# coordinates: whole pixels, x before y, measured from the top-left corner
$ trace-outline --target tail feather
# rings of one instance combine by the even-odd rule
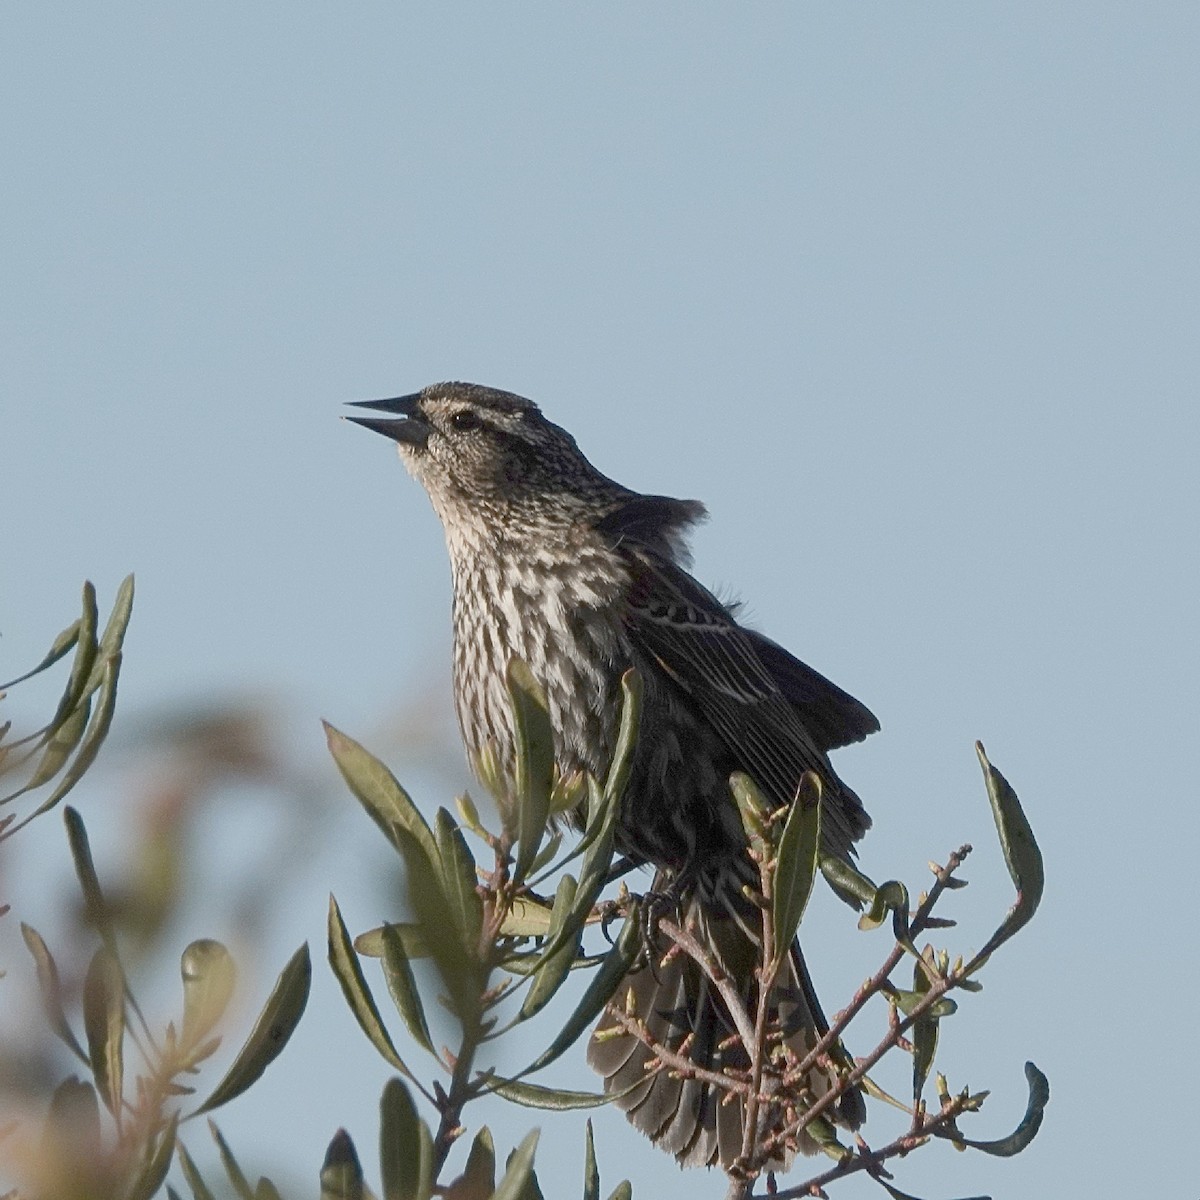
[[[743,1103],[707,1081],[682,1077],[666,1068],[650,1071],[655,1053],[635,1036],[617,1033],[613,1017],[604,1016],[588,1046],[588,1063],[604,1078],[604,1088],[631,1123],[684,1166],[720,1166],[727,1168],[742,1154]],[[656,1043],[685,1056],[694,1065],[711,1072],[748,1069],[749,1061],[741,1042],[731,1037],[732,1025],[717,991],[692,960],[677,954],[664,963],[649,963],[630,973],[618,989],[613,1003],[636,1011]],[[827,1029],[797,943],[774,989],[773,1003],[788,1045],[800,1058],[809,1052]],[[743,993],[751,1000],[758,949],[732,919],[711,918],[697,900],[690,902],[684,920],[695,928],[731,978],[742,981]],[[840,1099],[830,1118],[856,1129],[865,1115],[861,1093],[853,1089]],[[829,1070],[814,1066],[805,1083],[812,1100],[827,1094],[834,1081]],[[798,1144],[803,1153],[815,1153],[816,1143],[802,1133]],[[787,1166],[783,1155],[773,1165]]]

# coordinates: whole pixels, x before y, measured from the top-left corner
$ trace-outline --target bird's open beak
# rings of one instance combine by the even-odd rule
[[[370,409],[387,413],[399,414],[398,418],[390,419],[350,416],[345,419],[388,437],[397,442],[422,448],[426,445],[432,427],[421,415],[419,407],[420,393],[400,397],[362,402],[353,402],[352,406]]]

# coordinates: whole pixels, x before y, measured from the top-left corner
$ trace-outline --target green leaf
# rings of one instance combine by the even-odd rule
[[[436,877],[438,873],[439,856],[432,832],[411,799],[388,769],[362,746],[327,723],[323,722],[330,751],[341,774],[366,811],[398,850],[404,851],[395,835],[396,827],[407,830],[431,873]]]
[[[102,1144],[99,1104],[95,1089],[91,1083],[81,1081],[75,1076],[70,1076],[57,1087],[52,1095],[44,1133],[43,1161],[53,1163],[67,1147],[77,1153],[80,1148],[89,1147],[99,1148]]]
[[[602,793],[590,775],[588,779],[589,799],[589,822],[585,835],[595,830],[584,853],[580,868],[579,881],[568,929],[584,924],[607,881],[614,854],[616,824],[620,798],[619,793],[605,789]]]
[[[908,907],[908,893],[903,884],[895,880],[889,880],[876,889],[868,910],[859,918],[858,925],[861,930],[871,930],[881,925],[889,911],[895,912],[900,911],[907,913]]]
[[[125,577],[118,589],[113,608],[99,641],[97,658],[102,659],[120,654],[132,611],[134,596],[134,577],[132,573]],[[98,674],[99,664],[94,664],[88,680],[87,691],[94,690],[100,683]]]
[[[577,889],[576,880],[568,873],[560,879],[553,907],[547,947],[520,1010],[520,1019],[525,1020],[539,1012],[555,994],[567,976],[578,950],[581,937],[582,921],[572,931],[568,923],[571,916]]]
[[[440,878],[425,866],[424,860],[415,840],[405,828],[397,826],[395,833],[407,866],[406,882],[410,902],[420,926],[427,932],[425,939],[447,992],[453,1011],[467,1028],[473,1025],[479,1013],[482,974],[481,967],[473,955],[469,955],[460,937],[438,935],[445,927],[449,904]]]
[[[174,1155],[176,1134],[180,1115],[177,1110],[171,1116],[166,1128],[162,1131],[152,1152],[148,1154],[141,1170],[126,1194],[124,1200],[150,1200],[157,1193],[164,1183]]]
[[[1040,903],[1044,889],[1044,871],[1043,860],[1032,831],[1015,792],[1001,773],[990,764],[981,743],[977,742],[976,749],[983,771],[995,823],[1008,870],[1017,892],[1017,899],[1002,923],[985,945],[966,968],[968,975],[977,970],[998,947],[1012,937],[1032,919]]]
[[[538,896],[515,897],[502,925],[501,932],[506,937],[545,937],[549,931],[552,907]]]
[[[509,661],[506,676],[516,735],[516,790],[518,807],[517,854],[513,874],[513,881],[519,884],[526,879],[547,829],[555,763],[553,734],[545,694],[524,662],[515,658]]]
[[[495,1189],[495,1178],[496,1162],[493,1138],[487,1126],[482,1126],[472,1143],[467,1162],[462,1175],[462,1182],[468,1195],[486,1197],[491,1197]]]
[[[307,944],[303,944],[294,954],[282,971],[248,1038],[219,1084],[192,1116],[211,1111],[242,1093],[254,1083],[284,1048],[299,1023],[307,1002],[311,985],[311,962]]]
[[[207,1186],[183,1144],[178,1142],[177,1149],[177,1156],[182,1173],[195,1200],[215,1200],[213,1193]]]
[[[591,1108],[603,1106],[616,1098],[615,1094],[596,1093],[552,1088],[521,1081],[499,1080],[489,1090],[525,1107],[559,1111]],[[645,1082],[639,1080],[637,1086]]]
[[[416,923],[390,922],[355,936],[353,945],[358,954],[366,957],[381,958],[384,952],[384,937],[386,931],[391,931],[391,936],[399,939],[405,956],[409,960],[431,956],[422,928]]]
[[[473,958],[478,954],[483,918],[482,902],[476,888],[476,865],[463,836],[446,809],[439,808],[435,820],[435,836],[447,898],[450,903],[450,916],[459,932],[466,955]]]
[[[365,1193],[363,1175],[360,1162],[354,1143],[345,1129],[339,1129],[330,1142],[320,1174],[321,1200],[363,1200]]]
[[[282,1200],[282,1197],[278,1190],[271,1180],[265,1177],[260,1177],[255,1192],[255,1200]]]
[[[413,1075],[398,1053],[386,1028],[362,971],[336,900],[331,894],[328,915],[328,946],[329,960],[350,1008],[364,1033],[389,1064],[411,1079]]]
[[[41,936],[31,927],[22,922],[21,931],[26,944],[34,959],[43,1011],[52,1030],[72,1051],[76,1056],[85,1062],[89,1061],[69,1025],[63,1008],[61,981],[55,961]]]
[[[423,1006],[412,971],[404,939],[395,926],[384,926],[382,930],[382,965],[387,986],[394,1003],[412,1037],[429,1053],[436,1054],[434,1049]]]
[[[548,1048],[516,1077],[521,1078],[542,1069],[557,1059],[578,1040],[596,1019],[614,994],[639,952],[642,940],[639,919],[636,912],[627,918],[617,942],[593,976],[578,1004]]]
[[[632,1200],[632,1184],[627,1180],[623,1180],[609,1196],[607,1200]]]
[[[90,702],[85,700],[79,707],[71,711],[49,736],[37,765],[27,781],[23,785],[0,800],[0,804],[6,804],[40,787],[54,777],[62,768],[78,745],[85,731],[90,713]],[[25,818],[17,828],[27,824],[30,818]]]
[[[1008,1157],[1018,1154],[1030,1144],[1039,1130],[1050,1095],[1048,1079],[1032,1062],[1025,1062],[1025,1073],[1029,1089],[1026,1112],[1020,1123],[1013,1133],[1002,1139],[987,1141],[966,1139],[955,1133],[938,1131],[939,1135],[950,1139],[957,1145],[964,1145],[993,1156]]]
[[[232,956],[224,945],[212,939],[200,939],[190,943],[181,956],[181,972],[184,1000],[184,1009],[181,1038],[183,1046],[190,1047],[195,1045],[214,1028],[226,1011],[236,980],[236,969]]]
[[[584,1173],[583,1200],[600,1200],[600,1180],[595,1151],[592,1122],[589,1117],[585,1124],[585,1150]]]
[[[913,1048],[913,1097],[914,1105],[920,1101],[924,1086],[934,1061],[938,1040],[939,1026],[932,1009],[939,1007],[936,1003],[925,1015],[917,1019],[912,1028],[911,1037]],[[913,1007],[927,995],[931,984],[930,977],[921,962],[915,962],[913,968],[913,990],[910,994],[915,1002]],[[932,951],[928,951],[926,963],[932,958]],[[898,998],[897,1003],[904,1012],[903,1004]]]
[[[824,852],[819,852],[819,863],[822,874],[833,891],[845,902],[856,908],[874,906],[877,890],[875,884],[854,866],[844,860]]]
[[[22,825],[57,805],[79,781],[94,762],[111,726],[116,703],[117,683],[122,658],[118,651],[101,660],[99,698],[79,746],[78,752],[51,795],[31,814],[23,820]]]
[[[256,1200],[252,1187],[215,1123],[210,1119],[208,1123],[212,1135],[217,1145],[220,1159],[232,1186],[240,1200]]]
[[[821,836],[822,789],[819,778],[812,772],[805,772],[801,779],[797,794],[788,813],[778,844],[772,897],[774,961],[781,962],[788,953],[811,894],[817,868]]]
[[[120,1127],[122,1122],[123,1074],[123,1045],[125,1030],[125,996],[123,976],[116,957],[103,945],[93,956],[85,978],[83,993],[84,1022],[90,1062],[97,1091]]]
[[[64,657],[78,641],[81,629],[82,620],[78,619],[57,635],[45,657],[33,668],[16,678],[0,685],[0,692],[5,692],[44,671]]]
[[[90,849],[90,844],[82,818],[74,808],[68,806],[64,811],[64,821],[66,825],[70,850],[83,895],[86,919],[91,926],[96,929],[106,947],[116,957],[116,943],[111,920],[95,868]]]
[[[540,1131],[535,1129],[526,1136],[510,1159],[504,1176],[494,1194],[491,1200],[523,1200],[526,1189],[532,1177],[533,1162]]]
[[[529,874],[535,876],[550,864],[555,858],[561,847],[564,833],[560,830],[555,830],[542,846],[530,867]],[[558,870],[557,866],[553,870]]]
[[[489,832],[483,824],[476,806],[473,800],[468,793],[464,792],[456,798],[456,806],[463,826],[468,829],[483,841],[488,842]]]
[[[98,615],[95,589],[90,581],[85,581],[82,591],[82,612],[75,639],[75,654],[66,686],[48,728],[55,730],[88,693],[87,686],[98,652],[96,634]]]
[[[420,1130],[421,1123],[408,1090],[400,1079],[392,1078],[386,1083],[381,1099],[381,1127],[380,1140],[381,1176],[384,1200],[423,1200],[428,1193],[429,1161],[423,1161]]]
[[[909,990],[893,988],[887,990],[887,994],[896,1004],[898,1009],[905,1015],[910,1015],[925,998],[926,988],[918,990]],[[922,1015],[923,1019],[938,1020],[952,1015],[957,1012],[957,1003],[952,999],[945,997],[936,1002]],[[914,971],[914,978],[924,978],[924,972],[918,963]]]
[[[328,743],[341,773],[354,793],[401,854],[406,867],[406,886],[419,925],[426,930],[440,930],[444,925],[447,912],[454,909],[448,897],[449,889],[443,876],[441,858],[432,832],[405,792],[386,768],[360,745],[326,724]],[[471,1024],[478,1012],[480,986],[479,971],[459,938],[433,937],[426,940],[458,1016],[465,1024]]]
[[[761,854],[766,847],[766,835],[769,807],[765,798],[751,777],[740,771],[730,775],[729,783],[750,847]]]
[[[620,723],[612,761],[604,785],[604,792],[618,804],[624,793],[632,769],[639,732],[644,688],[640,674],[635,669],[629,669],[621,676],[622,702]]]

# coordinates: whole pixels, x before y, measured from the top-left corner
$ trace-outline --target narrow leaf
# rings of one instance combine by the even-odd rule
[[[56,1162],[66,1151],[77,1156],[84,1151],[96,1154],[102,1153],[102,1136],[99,1104],[95,1089],[91,1083],[81,1081],[73,1075],[62,1082],[55,1090],[52,1096],[43,1135],[42,1159],[46,1162]]]
[[[819,855],[820,869],[830,887],[841,899],[855,908],[874,905],[877,891],[875,884],[859,870],[844,860],[822,851]]]
[[[551,905],[534,896],[515,897],[502,925],[501,934],[510,937],[542,937],[548,934],[552,909]]]
[[[571,965],[578,951],[583,923],[576,925],[572,931],[568,924],[572,911],[577,889],[576,880],[568,873],[560,879],[553,907],[547,947],[520,1010],[520,1019],[525,1020],[539,1012],[555,994],[569,973]]]
[[[75,640],[75,653],[67,683],[49,727],[52,731],[74,710],[88,693],[87,685],[98,653],[96,634],[98,615],[95,589],[90,581],[85,581],[82,591],[82,611]]]
[[[380,926],[356,936],[353,945],[358,954],[366,957],[381,958],[384,952],[385,933],[389,931],[391,936],[399,940],[406,958],[410,960],[418,958],[429,957],[430,953],[422,928],[416,923],[395,922]]]
[[[523,1200],[526,1189],[532,1177],[533,1162],[540,1131],[535,1129],[526,1136],[509,1160],[508,1167],[504,1175],[491,1200]]]
[[[116,943],[111,921],[96,872],[84,823],[76,810],[69,806],[64,810],[64,821],[66,825],[70,850],[83,895],[87,921],[99,934],[106,947],[116,958]]]
[[[90,711],[90,702],[86,700],[75,709],[53,730],[31,775],[22,787],[0,799],[0,804],[6,804],[40,787],[58,774],[78,745],[86,729]],[[19,828],[28,822],[28,818],[21,822]]]
[[[615,1094],[598,1093],[551,1088],[522,1081],[499,1081],[489,1090],[525,1107],[558,1111],[593,1108],[602,1106],[615,1099]],[[644,1081],[638,1081],[636,1086],[640,1086]]]
[[[613,757],[604,784],[604,792],[618,804],[623,795],[632,769],[639,732],[644,688],[642,678],[636,670],[630,669],[623,674],[621,682],[622,694],[621,718]]]
[[[787,955],[810,897],[817,868],[821,836],[822,789],[819,779],[812,771],[804,773],[779,839],[774,877],[772,902],[774,954],[775,961],[781,961]]]
[[[220,1159],[232,1186],[240,1200],[255,1200],[253,1189],[216,1124],[210,1118],[209,1123],[210,1131],[217,1145]]]
[[[180,1167],[185,1180],[195,1200],[215,1200],[214,1195],[203,1179],[182,1142],[177,1144],[177,1155]]]
[[[588,832],[597,831],[587,847],[580,866],[579,883],[568,928],[583,925],[607,880],[614,853],[616,823],[619,809],[619,794],[608,790],[601,792],[594,780],[589,775],[588,786],[591,799]]]
[[[990,764],[981,743],[976,742],[976,749],[983,771],[995,823],[1008,870],[1017,892],[1016,901],[999,927],[967,968],[967,974],[979,968],[994,950],[1013,936],[1032,919],[1040,903],[1044,888],[1044,869],[1043,860],[1031,828],[1015,792],[1001,773]]]
[[[83,993],[84,1022],[90,1062],[97,1091],[120,1127],[122,1119],[123,1077],[123,1046],[125,1027],[123,976],[115,956],[103,945],[93,956],[85,978]]]
[[[487,1126],[483,1126],[474,1138],[462,1176],[462,1184],[468,1195],[476,1195],[487,1198],[492,1196],[496,1186],[495,1180],[496,1162],[493,1138]]]
[[[617,942],[593,976],[578,1004],[548,1048],[520,1073],[518,1079],[546,1067],[558,1058],[577,1041],[596,1019],[614,994],[636,957],[642,942],[639,916],[635,913],[628,917]]]
[[[327,723],[323,722],[329,747],[341,774],[364,808],[392,843],[399,849],[394,827],[399,826],[409,832],[432,872],[437,873],[439,856],[432,832],[411,799],[388,769],[362,746]]]
[[[254,1083],[284,1048],[301,1019],[309,996],[312,971],[308,947],[305,943],[295,953],[283,969],[248,1038],[222,1080],[192,1116],[211,1111],[242,1093]]]
[[[623,1180],[609,1196],[607,1200],[632,1200],[633,1193],[631,1183],[627,1180]]]
[[[345,1129],[339,1129],[329,1144],[320,1174],[321,1200],[363,1200],[365,1193],[362,1169],[353,1141]]]
[[[104,659],[98,700],[74,759],[52,793],[22,824],[56,806],[73,788],[92,765],[110,728],[115,708],[118,676],[120,671],[121,655],[116,653]]]
[[[150,1200],[159,1191],[165,1180],[174,1156],[176,1134],[180,1115],[178,1110],[172,1114],[166,1127],[160,1134],[153,1151],[148,1156],[140,1172],[126,1194],[125,1200]]]
[[[917,1019],[912,1028],[911,1037],[913,1048],[913,1073],[912,1092],[914,1105],[920,1101],[924,1086],[934,1061],[938,1040],[939,1026],[931,1011]],[[913,997],[918,1002],[929,992],[930,979],[921,962],[915,962],[913,968]]]
[[[482,902],[476,890],[476,865],[463,836],[446,809],[439,808],[435,820],[435,837],[447,899],[450,903],[450,916],[458,930],[468,957],[477,956],[483,920]]]
[[[403,940],[393,928],[386,925],[383,929],[382,967],[389,993],[411,1036],[427,1051],[436,1056],[422,1003]]]
[[[21,931],[26,944],[34,959],[43,1011],[52,1030],[72,1051],[75,1055],[85,1062],[89,1061],[68,1024],[62,1002],[62,992],[60,976],[55,962],[42,937],[31,927],[22,922]]]
[[[233,991],[236,979],[236,969],[232,956],[224,945],[212,939],[201,939],[191,943],[181,955],[181,972],[184,1000],[184,1009],[181,1040],[184,1047],[193,1046],[211,1031],[224,1015]]]
[[[1039,1130],[1050,1095],[1048,1079],[1032,1062],[1025,1062],[1025,1073],[1029,1089],[1026,1113],[1017,1128],[1005,1138],[991,1141],[980,1141],[968,1139],[948,1132],[940,1135],[958,1143],[997,1157],[1010,1157],[1020,1152],[1030,1144]]]
[[[600,1180],[595,1151],[592,1122],[589,1117],[585,1124],[585,1152],[584,1169],[583,1200],[600,1200]]]
[[[328,946],[329,960],[353,1014],[367,1037],[389,1064],[410,1078],[415,1078],[398,1053],[386,1028],[362,971],[336,900],[331,895],[328,916]]]
[[[507,682],[516,735],[516,787],[518,806],[518,838],[516,862],[513,871],[513,881],[519,884],[525,880],[534,861],[547,828],[555,761],[553,736],[545,694],[525,663],[515,658],[508,663]]]
[[[48,669],[68,653],[78,640],[82,621],[78,619],[57,635],[45,657],[34,667],[17,678],[0,685],[0,692],[4,692]]]
[[[751,777],[741,771],[732,773],[729,781],[731,790],[749,843],[752,848],[761,853],[765,846],[766,823],[769,813],[767,802]]]
[[[391,1078],[385,1086],[381,1098],[380,1154],[383,1200],[419,1200],[421,1178],[419,1119],[409,1091],[399,1078]]]
[[[131,615],[134,597],[134,576],[131,574],[126,576],[119,587],[114,602],[114,606],[98,643],[98,659],[120,655]],[[86,685],[89,691],[100,685],[95,664]]]
[[[455,1012],[464,1025],[471,1026],[478,1015],[481,987],[481,967],[473,955],[469,955],[460,936],[445,936],[446,916],[449,905],[440,875],[427,866],[415,839],[404,827],[396,826],[395,834],[407,867],[406,880],[409,901],[420,926],[427,931],[426,940]]]

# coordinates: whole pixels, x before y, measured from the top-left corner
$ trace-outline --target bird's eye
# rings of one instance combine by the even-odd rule
[[[449,421],[451,428],[457,432],[466,432],[478,429],[481,425],[481,420],[477,413],[469,409],[463,409],[452,414]]]

